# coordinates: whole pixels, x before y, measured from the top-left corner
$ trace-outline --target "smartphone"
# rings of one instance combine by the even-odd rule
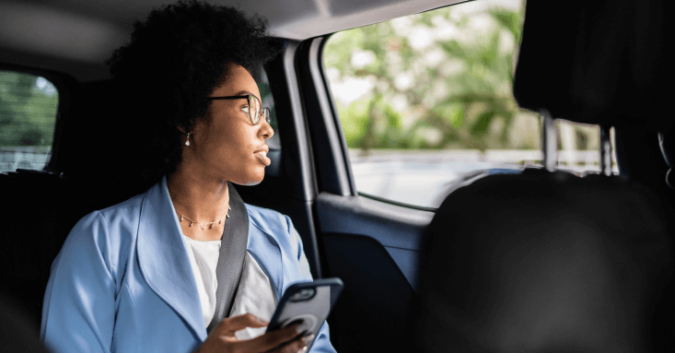
[[[298,331],[304,336],[312,335],[316,337],[323,323],[334,306],[344,286],[342,282],[339,278],[327,278],[309,282],[293,284],[286,290],[279,303],[268,325],[267,332],[273,331],[291,325],[299,323]],[[308,349],[312,347],[313,341],[306,342]]]

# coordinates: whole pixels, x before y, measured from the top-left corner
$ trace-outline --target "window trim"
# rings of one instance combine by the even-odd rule
[[[358,196],[364,197],[380,202],[386,203],[391,205],[413,209],[423,211],[431,212],[435,213],[437,210],[437,208],[431,207],[420,206],[402,202],[397,201],[381,197],[358,191]]]
[[[303,89],[303,106],[307,118],[312,147],[315,152],[314,164],[316,168],[319,192],[328,192],[332,194],[344,196],[357,196],[350,160],[341,125],[326,76],[323,60],[323,52],[325,44],[332,34],[310,39],[303,42],[296,63],[297,73]]]

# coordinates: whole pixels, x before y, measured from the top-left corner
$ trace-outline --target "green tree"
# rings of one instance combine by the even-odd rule
[[[37,146],[50,147],[52,143],[58,104],[58,94],[52,84],[43,78],[28,74],[6,71],[0,71],[0,146]]]
[[[399,19],[339,33],[329,40],[325,49],[325,67],[338,71],[337,81],[352,78],[362,79],[372,83],[372,88],[365,97],[347,106],[337,105],[349,147],[367,150],[371,148],[468,148],[479,149],[512,147],[508,137],[515,116],[522,113],[512,96],[513,64],[522,30],[523,12],[499,8],[489,9],[486,14],[490,20],[487,32],[477,35],[472,32],[470,17],[458,14],[453,6]],[[461,34],[450,38],[425,38],[425,34],[432,34],[444,30],[453,30]],[[364,64],[353,60],[358,56],[376,58]],[[405,108],[395,109],[392,102],[399,100]],[[513,50],[504,50],[504,43],[513,43]],[[406,76],[412,84],[404,85]],[[418,42],[431,42],[425,46]]]

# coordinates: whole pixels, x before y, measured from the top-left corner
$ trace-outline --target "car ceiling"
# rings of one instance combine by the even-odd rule
[[[8,1],[0,0],[0,62],[20,65],[41,67],[68,73],[81,80],[105,79],[108,75],[104,63],[114,49],[125,43],[129,38],[133,22],[147,16],[151,9],[169,2],[165,0],[50,0]],[[460,2],[464,0],[256,0],[248,1],[226,0],[210,0],[214,4],[234,6],[250,14],[256,13],[268,19],[271,34],[278,37],[301,40],[341,30],[363,26]]]

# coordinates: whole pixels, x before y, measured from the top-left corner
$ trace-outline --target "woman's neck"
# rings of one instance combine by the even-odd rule
[[[199,240],[208,240],[221,239],[223,232],[225,220],[225,216],[228,212],[229,200],[229,192],[226,180],[220,180],[195,173],[187,173],[185,168],[179,168],[169,177],[167,184],[174,207],[179,214],[184,216],[184,220],[180,222],[184,235]],[[198,224],[190,225],[190,220],[202,224],[217,222],[203,229]],[[221,220],[221,223],[216,223]]]

